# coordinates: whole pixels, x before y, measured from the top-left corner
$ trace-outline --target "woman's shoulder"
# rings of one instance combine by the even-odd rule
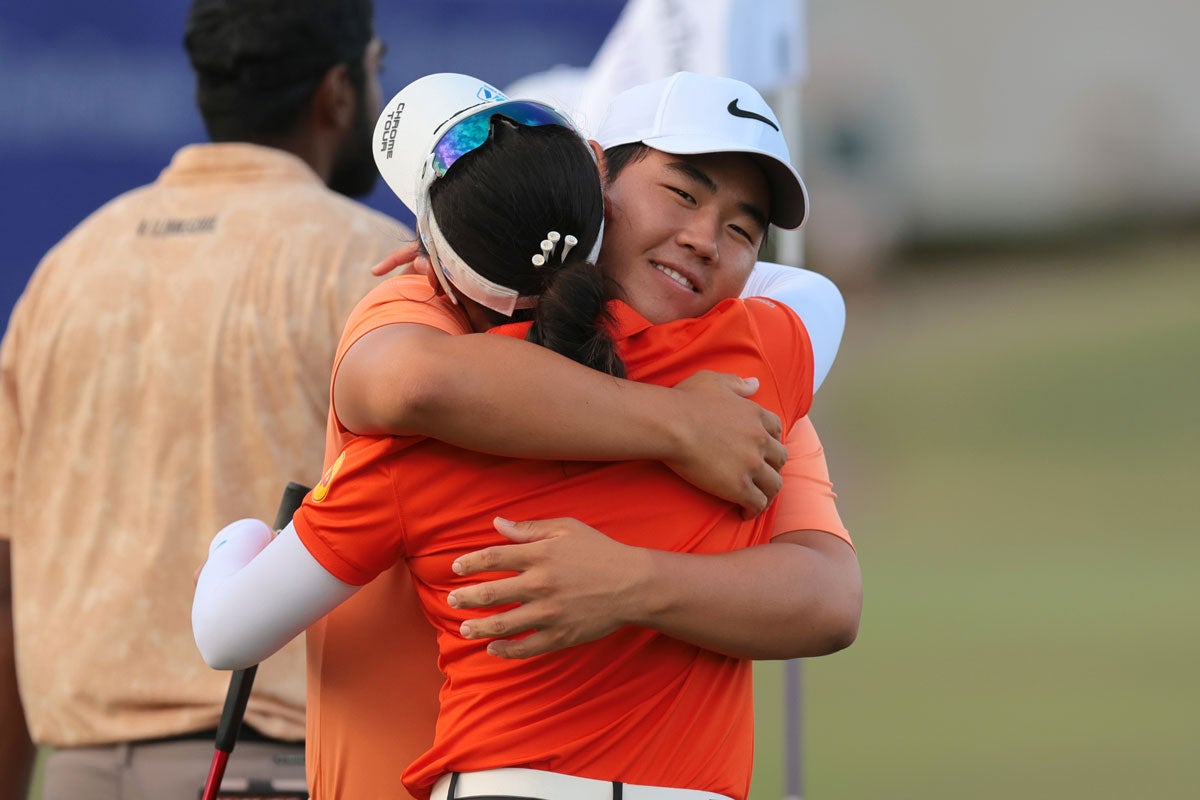
[[[410,273],[387,279],[376,286],[360,301],[350,315],[346,329],[358,328],[363,322],[372,321],[377,325],[408,322],[430,325],[451,334],[468,333],[470,329],[460,310],[434,283],[429,276],[417,273]]]

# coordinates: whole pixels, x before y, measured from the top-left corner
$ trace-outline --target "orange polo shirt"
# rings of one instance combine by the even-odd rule
[[[389,569],[308,630],[307,770],[313,800],[406,796],[398,780],[403,769],[428,750],[434,738],[439,693],[444,677],[438,669],[434,631],[420,609],[406,563],[401,562]],[[784,487],[776,501],[775,535],[792,530],[823,530],[851,542],[839,516],[820,441],[807,416],[796,423],[787,439],[789,458],[784,470]],[[390,279],[374,289],[351,314],[336,355],[334,372],[348,349],[365,334],[386,324],[422,323],[454,335],[471,332],[463,313],[422,276],[410,275]],[[341,426],[334,406],[329,419],[325,465],[328,469],[354,436]]]
[[[420,437],[358,437],[349,442],[322,484],[327,491],[311,495],[295,519],[304,544],[327,569],[344,581],[363,585],[400,559],[408,558],[420,603],[438,631],[439,666],[446,675],[434,744],[405,772],[404,783],[416,797],[426,797],[433,782],[446,772],[521,765],[608,780],[703,789],[741,798],[748,792],[752,763],[753,718],[750,662],[719,655],[642,628],[625,628],[599,641],[517,663],[487,656],[485,642],[463,640],[457,633],[462,620],[482,615],[448,608],[445,593],[479,578],[458,579],[448,566],[459,555],[506,541],[492,530],[491,520],[499,512],[516,519],[574,516],[624,543],[682,552],[713,553],[765,543],[772,537],[773,509],[747,522],[734,507],[687,484],[658,462],[572,463],[508,459],[466,451]],[[764,300],[729,300],[703,317],[653,327],[626,305],[614,302],[618,343],[632,379],[672,386],[701,367],[760,376],[761,387],[755,399],[791,425],[805,415],[811,400],[811,353],[804,328],[789,309]],[[367,651],[357,657],[377,659],[380,653]],[[393,748],[391,770],[400,768]]]
[[[430,746],[439,709],[438,696],[444,677],[438,669],[434,631],[423,615],[406,565],[401,561],[307,630],[306,772],[313,800],[407,797],[399,779],[403,769]],[[406,275],[386,280],[363,298],[351,313],[334,358],[334,375],[348,349],[368,332],[388,324],[407,322],[425,324],[453,335],[472,332],[460,308],[434,289],[426,276]],[[357,438],[340,424],[331,398],[325,462],[326,474],[345,445]]]

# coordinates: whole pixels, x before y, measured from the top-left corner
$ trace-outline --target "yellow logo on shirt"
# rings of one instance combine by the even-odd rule
[[[319,503],[325,499],[328,494],[331,484],[343,463],[345,456],[344,450],[336,460],[324,474],[321,480],[312,492],[312,499],[314,503]]]

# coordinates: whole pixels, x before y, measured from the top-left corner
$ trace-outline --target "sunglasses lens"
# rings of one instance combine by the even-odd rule
[[[478,148],[488,140],[492,117],[499,115],[524,126],[561,125],[573,128],[572,124],[561,115],[546,106],[529,102],[512,102],[495,109],[486,109],[465,118],[454,124],[439,140],[433,149],[432,165],[437,176],[442,177],[458,158]]]
[[[573,127],[571,123],[557,112],[550,108],[539,104],[518,102],[509,104],[498,112],[502,116],[508,117],[519,124],[534,127],[544,125],[562,125],[568,127]]]
[[[477,148],[485,142],[488,136],[491,114],[477,114],[458,122],[446,132],[433,149],[433,165],[437,175],[442,176],[459,157]]]

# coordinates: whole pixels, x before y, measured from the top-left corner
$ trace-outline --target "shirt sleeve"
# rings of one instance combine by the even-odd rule
[[[387,325],[408,323],[426,325],[452,335],[471,333],[471,329],[462,311],[432,285],[432,277],[424,274],[405,274],[388,280],[376,287],[363,298],[350,314],[337,348],[330,381],[330,407],[338,432],[346,430],[337,416],[332,389],[342,360],[350,348],[367,333]]]
[[[363,336],[371,331],[389,324],[412,323],[426,325],[453,335],[471,332],[464,317],[447,297],[436,290],[425,275],[407,274],[385,281],[367,294],[356,306],[348,319],[339,344],[337,358],[337,364],[349,348]]]
[[[341,581],[354,585],[364,585],[405,556],[404,531],[392,474],[395,453],[421,437],[359,437],[349,442],[307,497],[293,519],[294,527],[302,543],[322,567]]]
[[[805,327],[793,310],[770,299],[755,297],[743,302],[753,330],[757,345],[771,371],[773,381],[778,391],[781,413],[785,427],[790,426],[808,413],[813,397],[813,355],[810,340]]]
[[[844,300],[836,285],[823,275],[804,269],[767,262],[757,262],[742,292],[742,297],[767,297],[790,308],[803,320],[812,344],[814,365],[813,382],[814,393],[818,389],[834,363],[844,331],[846,315]]]
[[[782,471],[783,487],[776,500],[776,514],[772,535],[777,536],[791,531],[812,530],[828,532],[844,540],[853,547],[850,535],[844,526],[836,507],[836,494],[831,483],[823,448],[814,426],[807,416],[797,422],[790,431],[786,440],[788,459]]]

